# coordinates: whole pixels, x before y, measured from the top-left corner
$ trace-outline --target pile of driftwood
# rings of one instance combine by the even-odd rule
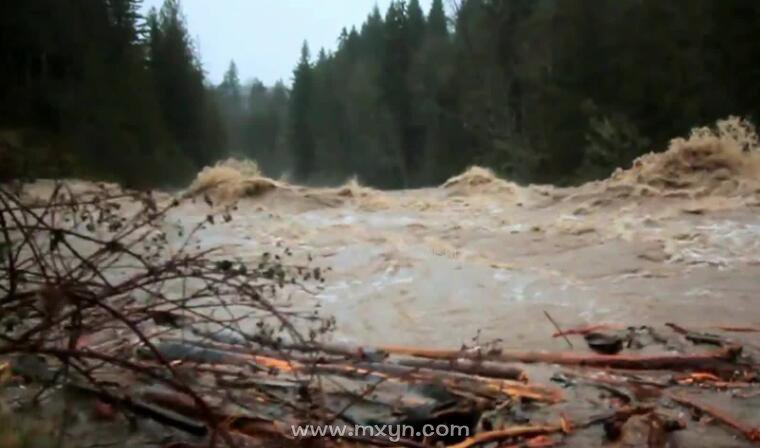
[[[493,443],[502,446],[597,446],[618,441],[624,446],[700,446],[705,433],[719,446],[740,446],[760,443],[760,432],[751,420],[760,387],[756,382],[757,366],[750,351],[722,335],[689,331],[675,325],[657,330],[647,327],[620,330],[572,329],[588,340],[621,338],[625,343],[619,354],[601,354],[586,350],[563,352],[528,352],[478,347],[448,350],[387,346],[370,348],[343,344],[270,340],[221,329],[201,331],[191,324],[178,329],[170,318],[165,334],[136,350],[129,362],[148,372],[161,372],[168,363],[194,394],[110,367],[99,370],[91,383],[73,377],[67,385],[96,399],[93,405],[108,415],[120,409],[177,429],[176,446],[206,446],[215,441],[236,446],[300,446],[308,443],[422,447],[440,444],[462,448]],[[342,437],[299,437],[292,428],[304,424],[339,426],[361,425],[382,428],[402,425],[416,429],[405,438],[392,438],[388,429],[368,435],[342,433]],[[426,425],[468,427],[456,437],[415,437]],[[741,414],[748,414],[750,421],[742,421]]]
[[[760,443],[756,410],[760,395],[757,356],[753,343],[760,333],[752,328],[723,327],[688,329],[671,323],[661,328],[605,325],[560,330],[553,336],[565,338],[570,348],[567,352],[516,351],[490,344],[449,350],[390,346],[367,347],[329,342],[334,322],[288,301],[286,291],[305,290],[322,279],[321,269],[286,261],[291,254],[261,254],[254,264],[231,260],[196,245],[194,231],[230,216],[224,211],[191,228],[173,229],[164,218],[178,204],[171,199],[102,188],[79,193],[56,184],[45,199],[34,201],[19,191],[0,190],[0,247],[3,255],[0,273],[0,403],[6,412],[25,413],[34,403],[51,406],[61,390],[67,393],[55,437],[59,446],[90,446],[72,437],[75,410],[85,409],[90,430],[120,422],[134,426],[147,436],[122,441],[122,445],[166,447],[348,445],[395,446],[510,446],[523,447],[620,445],[625,446],[740,446]],[[373,431],[298,435],[293,428],[308,424],[329,427],[372,427]],[[456,434],[425,434],[424,427],[458,427]],[[391,427],[413,428],[397,437]]]
[[[760,384],[756,384],[757,364],[736,342],[716,334],[689,331],[671,323],[670,328],[656,329],[645,327],[600,332],[600,328],[570,330],[586,338],[597,351],[596,339],[624,342],[619,353],[607,354],[584,350],[565,352],[528,352],[479,347],[450,350],[387,346],[374,348],[323,343],[288,343],[247,339],[222,331],[191,334],[182,339],[165,339],[155,346],[162,356],[199,375],[194,378],[218,398],[218,419],[237,440],[254,443],[264,435],[283,444],[301,445],[306,441],[294,435],[291,426],[307,422],[334,425],[405,425],[420,429],[425,425],[466,425],[468,437],[445,438],[417,437],[394,439],[343,436],[342,440],[376,445],[431,446],[442,443],[460,448],[496,442],[502,446],[592,446],[615,441],[642,438],[640,446],[668,446],[675,432],[695,430],[682,438],[688,447],[703,436],[708,420],[714,425],[711,437],[738,445],[760,443],[760,429],[732,414],[731,409],[750,411]],[[198,411],[187,397],[152,391],[143,396],[155,405],[181,411],[183,417],[198,418]],[[726,408],[711,404],[715,394],[728,397],[735,402]],[[309,402],[310,415],[299,414],[303,402]],[[282,403],[293,403],[292,409],[282,409]]]

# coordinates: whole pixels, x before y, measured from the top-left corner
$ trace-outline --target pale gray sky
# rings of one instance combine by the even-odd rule
[[[269,86],[280,78],[290,85],[293,69],[299,56],[302,40],[307,40],[314,56],[322,46],[329,50],[335,49],[340,31],[344,26],[349,29],[353,25],[359,27],[376,3],[383,14],[392,0],[180,0],[187,20],[189,31],[199,47],[204,68],[212,82],[219,83],[231,59],[236,60],[241,80],[247,81],[257,77]],[[159,7],[164,0],[144,0],[143,8],[147,11],[153,6]],[[432,0],[419,0],[427,15]]]

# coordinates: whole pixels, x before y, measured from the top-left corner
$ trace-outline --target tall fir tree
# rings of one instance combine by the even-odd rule
[[[305,181],[313,174],[315,159],[315,146],[311,121],[312,116],[313,84],[313,69],[311,64],[308,44],[304,42],[302,46],[300,60],[294,72],[290,111],[291,127],[291,141],[295,167],[295,175],[297,179]]]
[[[244,107],[242,88],[239,77],[237,66],[233,59],[230,63],[221,83],[216,89],[216,94],[220,115],[223,121],[226,135],[227,151],[231,153],[242,153],[244,146]]]
[[[427,23],[427,28],[430,33],[436,36],[443,37],[448,36],[448,30],[447,19],[444,8],[443,0],[433,0],[428,14]]]
[[[199,61],[188,33],[184,17],[178,0],[166,0],[158,14],[153,12],[154,17],[147,22],[151,25],[149,63],[157,89],[163,115],[168,129],[177,144],[188,156],[198,169],[214,160],[219,152],[226,144],[218,110],[204,84],[204,77]]]

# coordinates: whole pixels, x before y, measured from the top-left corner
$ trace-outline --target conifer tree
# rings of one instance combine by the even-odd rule
[[[158,15],[150,20],[151,29],[149,34],[151,38],[149,61],[164,119],[168,129],[179,148],[184,151],[198,169],[214,160],[225,145],[225,134],[222,128],[218,110],[206,89],[202,70],[188,33],[184,18],[178,0],[166,0]]]
[[[448,36],[448,29],[447,20],[443,4],[443,0],[433,0],[427,19],[427,28],[430,33],[436,36],[443,37]]]
[[[220,115],[223,121],[227,139],[227,151],[233,153],[239,153],[243,151],[244,143],[244,133],[243,129],[244,111],[242,88],[240,81],[236,64],[233,59],[230,63],[221,83],[216,90],[216,94],[218,102]]]
[[[295,166],[295,176],[301,180],[308,180],[313,173],[315,159],[313,134],[311,122],[312,115],[313,85],[313,69],[311,64],[308,44],[304,42],[302,47],[300,60],[294,72],[290,111],[291,127],[291,142]]]

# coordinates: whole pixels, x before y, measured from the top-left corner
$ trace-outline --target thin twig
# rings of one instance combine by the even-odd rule
[[[557,323],[546,310],[543,310],[544,315],[545,315],[555,328],[559,334],[561,334],[564,339],[570,348],[573,349],[573,345],[569,339],[563,332],[559,325]]]

